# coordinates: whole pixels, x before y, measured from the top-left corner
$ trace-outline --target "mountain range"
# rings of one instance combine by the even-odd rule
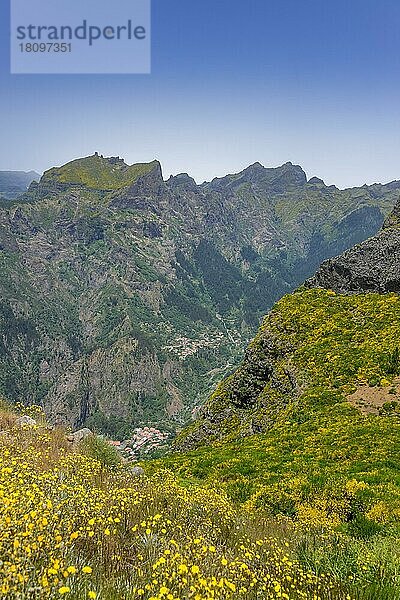
[[[309,191],[299,168],[289,164],[272,171],[255,164],[242,173],[198,187],[186,174],[164,182],[158,162],[128,167],[122,160],[93,156],[47,172],[27,193],[1,211],[1,385],[11,399],[27,402],[15,406],[0,397],[0,473],[3,498],[3,594],[17,598],[32,591],[49,597],[160,598],[317,598],[334,600],[399,600],[400,469],[400,281],[399,260],[400,202],[397,183],[358,190],[334,190],[335,200],[326,201],[327,189]],[[126,434],[146,420],[176,430],[190,415],[194,418],[179,431],[172,444],[155,445],[155,439],[169,439],[168,432],[140,426],[124,443],[109,436]],[[311,268],[311,230],[320,234],[321,255],[329,256],[293,291],[294,281]],[[334,257],[327,251],[344,246],[343,240],[326,234],[340,231],[344,221],[355,244]],[[373,212],[382,224],[369,238],[359,241],[373,222],[364,219]],[[260,327],[240,357],[264,305],[269,307]],[[53,424],[93,425],[72,433]],[[278,221],[278,205],[297,217]],[[300,221],[298,204],[314,221]],[[273,251],[275,238],[283,241],[278,257]],[[50,421],[39,406],[29,406],[34,398],[44,406]],[[213,381],[220,381],[204,403]],[[149,440],[148,452],[137,449]]]
[[[240,172],[199,185],[186,173],[164,179],[159,161],[129,166],[119,157],[105,158],[97,154],[46,171],[38,182],[33,181],[26,192],[0,210],[0,393],[10,400],[42,404],[52,421],[77,427],[85,424],[115,436],[126,436],[135,426],[152,423],[175,430],[192,417],[218,382],[235,371],[244,348],[254,334],[263,315],[282,297],[312,275],[321,263],[376,234],[394,206],[400,192],[400,182],[340,190],[315,177],[308,180],[302,168],[289,162],[277,168],[265,168],[258,162]],[[289,372],[285,384],[290,390],[293,383]]]

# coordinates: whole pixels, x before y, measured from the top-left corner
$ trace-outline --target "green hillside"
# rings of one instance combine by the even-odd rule
[[[302,289],[278,301],[267,317],[237,371],[223,381],[203,408],[196,422],[180,434],[176,447],[187,450],[145,465],[149,473],[166,468],[172,469],[185,485],[220,486],[237,505],[279,521],[286,520],[315,537],[304,536],[298,550],[307,565],[339,573],[342,580],[357,580],[355,598],[400,598],[400,592],[398,543],[400,532],[400,325],[400,298],[396,295],[365,294],[345,296],[323,289],[306,290]]]
[[[91,156],[74,160],[60,167],[55,167],[45,172],[44,177],[48,180],[53,180],[63,183],[81,184],[90,188],[101,190],[116,190],[131,185],[140,177],[148,173],[158,164],[157,161],[129,166],[121,159],[117,158],[109,159],[105,159],[97,154]]]
[[[222,382],[203,409],[200,418],[178,438],[178,446],[200,445],[209,447],[170,458],[182,476],[223,481],[246,501],[259,485],[274,484],[285,477],[302,479],[300,487],[307,495],[315,483],[320,487],[354,476],[371,483],[371,495],[377,482],[381,485],[400,480],[394,469],[400,442],[400,389],[395,376],[400,374],[398,346],[400,331],[400,299],[394,295],[373,295],[338,296],[329,291],[317,289],[297,292],[282,299],[266,318],[258,334],[250,346],[245,360],[236,372]],[[393,400],[380,408],[380,415],[364,414],[346,399],[361,385],[367,390],[370,385],[389,392]]]

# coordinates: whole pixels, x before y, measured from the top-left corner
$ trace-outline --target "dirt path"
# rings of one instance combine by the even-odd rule
[[[347,397],[348,401],[356,408],[360,410],[364,414],[378,414],[385,403],[398,402],[400,406],[400,378],[395,378],[392,384],[386,387],[373,387],[366,385],[360,386],[355,393]]]

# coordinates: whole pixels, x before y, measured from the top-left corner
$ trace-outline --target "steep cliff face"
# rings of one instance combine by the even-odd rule
[[[140,423],[181,424],[221,378],[233,369],[242,350],[254,332],[260,318],[277,299],[311,273],[317,256],[323,259],[376,232],[393,206],[398,184],[342,191],[308,179],[300,168],[289,163],[277,169],[266,169],[257,163],[242,172],[199,186],[185,173],[164,181],[159,162],[129,166],[120,159],[95,155],[49,171],[9,208],[0,209],[0,392],[11,399],[42,403],[52,419],[75,425],[103,423],[122,434]],[[288,372],[286,385],[290,388],[295,385]]]
[[[323,263],[315,276],[306,282],[306,287],[323,287],[342,293],[379,292],[377,293],[400,292],[400,230],[399,226],[400,208],[400,199],[392,212],[386,220],[382,229],[377,235],[352,248],[341,255]]]
[[[248,347],[243,360],[235,372],[223,380],[200,410],[195,421],[181,432],[175,442],[176,449],[189,450],[219,440],[229,441],[263,432],[272,427],[281,413],[297,396],[301,389],[301,380],[298,380],[298,373],[291,361],[292,355],[296,347],[291,339],[282,334],[279,325],[279,312],[277,320],[272,312],[265,320],[263,325]]]

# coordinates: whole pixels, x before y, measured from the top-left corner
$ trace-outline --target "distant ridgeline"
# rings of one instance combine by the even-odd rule
[[[375,234],[395,204],[400,190],[400,182],[340,190],[314,177],[308,181],[302,168],[289,163],[272,170],[257,163],[240,172],[199,185],[185,173],[164,181],[158,161],[130,166],[119,158],[104,158],[96,154],[49,170],[16,201],[0,209],[0,393],[11,400],[42,404],[52,420],[78,426],[85,424],[124,438],[136,427],[147,423],[174,429],[186,422],[220,380],[233,371],[265,312],[280,298],[313,274],[320,263]],[[252,379],[251,403],[257,398],[269,371],[260,354],[260,372],[247,359],[233,379],[239,382],[234,404],[247,403],[246,376]],[[291,366],[278,386],[291,390],[297,387]],[[262,353],[275,352],[269,341]],[[227,411],[223,399],[221,412]]]
[[[29,185],[35,180],[39,181],[40,175],[33,171],[28,172],[16,171],[0,171],[0,200],[12,200],[19,196],[28,189]]]

